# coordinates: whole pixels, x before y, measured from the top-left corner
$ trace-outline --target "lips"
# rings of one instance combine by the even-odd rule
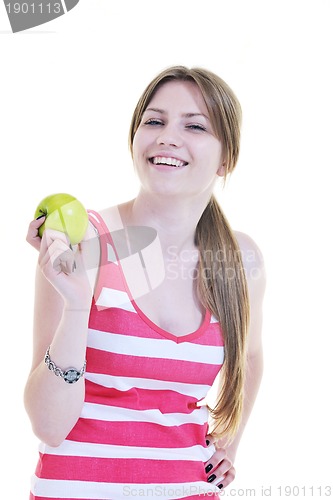
[[[177,168],[183,167],[189,164],[188,163],[188,162],[172,157],[160,156],[155,156],[150,158],[149,159],[149,160],[152,164],[157,165],[166,165]]]

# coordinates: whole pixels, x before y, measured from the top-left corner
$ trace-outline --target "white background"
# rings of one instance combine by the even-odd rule
[[[254,488],[257,497],[268,496],[287,498],[285,486],[295,487],[291,497],[316,498],[327,496],[326,486],[332,478],[332,409],[331,355],[332,343],[331,198],[332,144],[332,2],[328,0],[225,0],[200,2],[196,0],[140,1],[81,0],[72,11],[52,22],[21,33],[11,33],[4,5],[0,4],[0,50],[1,56],[0,113],[2,310],[1,321],[1,425],[2,487],[10,486],[5,499],[28,499],[29,479],[36,465],[38,440],[33,436],[22,402],[22,393],[30,365],[34,276],[37,252],[25,243],[26,230],[38,202],[46,195],[62,191],[74,194],[89,208],[97,210],[134,197],[137,187],[127,146],[127,133],[133,107],[147,82],[164,67],[176,64],[203,66],[221,75],[235,91],[242,104],[244,115],[242,150],[238,167],[219,198],[233,227],[251,235],[264,253],[268,276],[264,326],[265,372],[260,392],[237,455],[237,478],[225,493],[238,488],[237,496],[245,496],[247,488]]]

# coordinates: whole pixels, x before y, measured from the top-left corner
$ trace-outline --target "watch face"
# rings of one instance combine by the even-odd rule
[[[64,380],[68,383],[73,383],[77,381],[80,377],[80,373],[77,370],[73,369],[68,369],[64,374]]]

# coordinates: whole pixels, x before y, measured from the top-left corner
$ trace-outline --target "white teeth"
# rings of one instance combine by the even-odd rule
[[[152,161],[155,165],[160,164],[164,164],[176,167],[180,167],[186,165],[186,162],[170,157],[154,157],[153,156]]]

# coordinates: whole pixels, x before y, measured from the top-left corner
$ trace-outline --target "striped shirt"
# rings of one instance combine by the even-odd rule
[[[58,448],[40,443],[40,457],[32,482],[30,500],[62,499],[95,500],[122,499],[138,497],[150,499],[195,499],[213,497],[221,490],[207,482],[204,464],[215,451],[213,445],[207,447],[205,438],[208,430],[208,409],[198,403],[205,397],[222,365],[224,356],[223,341],[219,324],[208,310],[198,331],[178,337],[154,324],[138,307],[125,279],[124,259],[120,259],[112,235],[99,214],[90,210],[89,216],[98,232],[101,249],[101,258],[96,289],[91,308],[86,355],[85,398],[81,414],[73,429]]]

